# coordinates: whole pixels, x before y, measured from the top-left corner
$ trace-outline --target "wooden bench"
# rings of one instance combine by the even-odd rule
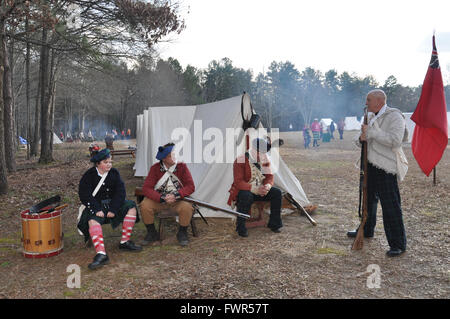
[[[135,158],[135,154],[136,150],[132,149],[127,149],[123,150],[111,150],[111,157],[114,158],[114,156],[125,155],[130,155],[134,158]]]
[[[164,222],[168,219],[174,218],[178,216],[178,215],[175,211],[168,209],[167,210],[163,210],[159,212],[155,213],[155,217],[159,219],[159,230],[158,228],[160,240],[161,242],[163,239],[164,226]],[[138,204],[142,202],[143,201],[145,196],[142,190],[142,187],[136,187],[135,192],[136,199]],[[192,231],[192,233],[194,237],[198,237],[198,233],[196,225],[194,219],[195,213],[196,215],[197,211],[195,208],[194,211],[190,224]]]

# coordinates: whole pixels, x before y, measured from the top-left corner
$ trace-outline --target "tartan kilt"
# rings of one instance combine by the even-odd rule
[[[106,216],[109,210],[108,203],[107,201],[102,201],[102,210],[105,217],[100,217],[95,214],[92,214],[89,208],[84,209],[77,225],[77,228],[83,233],[85,242],[90,238],[89,230],[89,226],[88,222],[91,220],[97,221],[100,225],[107,224],[111,224],[112,228],[114,229],[122,223],[129,210],[133,208],[137,210],[137,206],[135,202],[130,200],[125,200],[117,213],[113,218],[107,218]],[[139,214],[136,214],[136,223],[140,222],[139,221]]]

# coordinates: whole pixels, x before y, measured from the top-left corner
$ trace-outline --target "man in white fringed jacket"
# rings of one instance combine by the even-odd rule
[[[362,125],[361,134],[355,142],[360,147],[362,141],[367,141],[368,165],[368,182],[367,186],[368,206],[368,218],[363,230],[366,238],[373,237],[376,224],[376,216],[378,199],[381,203],[385,233],[390,249],[387,253],[388,257],[400,256],[406,249],[406,235],[402,215],[401,200],[397,181],[402,181],[408,168],[408,164],[402,149],[402,142],[407,141],[408,137],[404,116],[400,110],[386,106],[386,94],[380,89],[369,91],[366,100],[366,105],[369,113],[368,120],[368,125]],[[357,230],[347,232],[348,237],[356,237]]]

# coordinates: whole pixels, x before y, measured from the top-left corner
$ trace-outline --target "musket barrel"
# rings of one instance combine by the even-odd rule
[[[200,206],[218,211],[220,211],[231,214],[248,219],[251,217],[250,215],[242,213],[229,209],[218,207],[203,201],[197,200],[190,197],[184,197],[183,200],[196,204]]]

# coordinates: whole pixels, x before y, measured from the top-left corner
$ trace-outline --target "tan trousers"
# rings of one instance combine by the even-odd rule
[[[178,213],[180,226],[189,226],[193,213],[194,209],[192,205],[186,201],[180,200],[170,204],[166,203],[162,203],[156,202],[146,197],[140,204],[140,210],[142,219],[144,224],[148,225],[154,223],[154,214],[162,210],[170,209]]]

